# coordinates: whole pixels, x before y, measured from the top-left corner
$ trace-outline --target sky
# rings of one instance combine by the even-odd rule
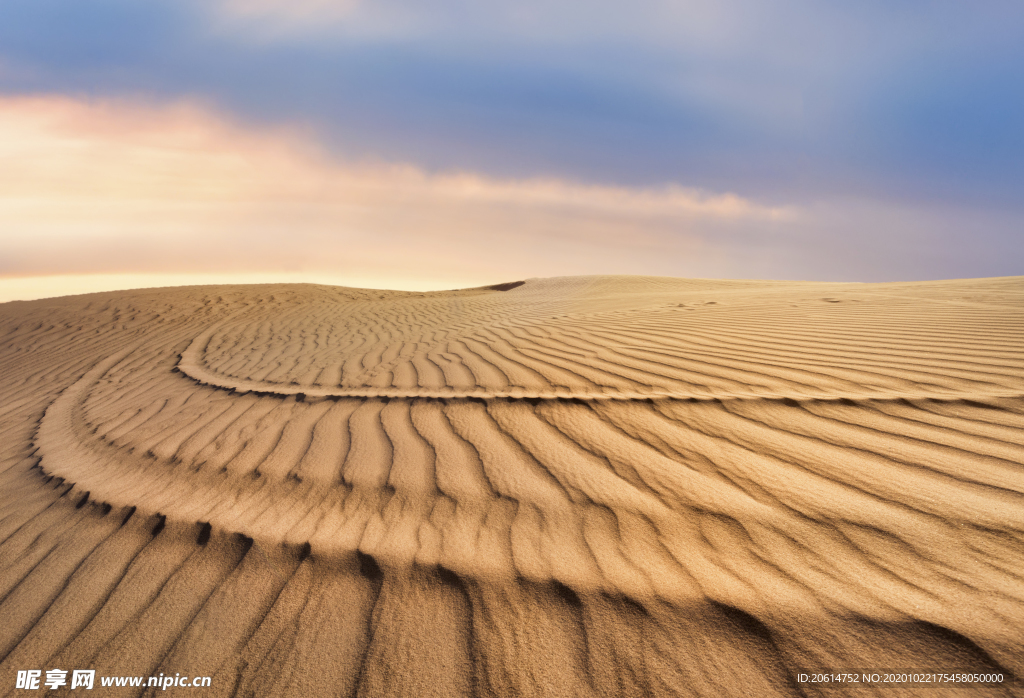
[[[299,281],[414,290],[454,288],[536,277],[584,274],[644,274],[689,277],[877,281],[1024,275],[1024,7],[1018,1],[825,3],[800,0],[469,1],[345,0],[3,0],[0,4],[0,301],[120,288],[207,283]]]

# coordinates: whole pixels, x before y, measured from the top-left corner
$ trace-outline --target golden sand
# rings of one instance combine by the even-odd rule
[[[110,293],[0,305],[0,682],[11,694],[17,669],[94,667],[99,675],[211,675],[213,688],[178,692],[217,696],[709,696],[838,695],[849,689],[799,683],[801,671],[900,668],[966,669],[1024,676],[1024,278],[885,284],[704,281],[648,277],[572,277],[449,292],[406,293],[305,285],[194,287]],[[881,695],[1022,695],[1021,686],[874,689]],[[147,689],[118,688],[116,696],[141,695]]]

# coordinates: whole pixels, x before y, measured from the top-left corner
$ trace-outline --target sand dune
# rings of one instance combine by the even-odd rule
[[[1024,677],[1024,278],[890,284],[701,281],[642,277],[575,277],[425,294],[300,285],[201,287],[111,293],[0,305],[0,681],[3,695],[20,669],[91,668],[108,675],[188,674],[214,677],[203,695],[518,696],[1024,695],[1024,686],[840,687],[799,683],[800,671],[865,669],[967,669]],[[118,688],[116,695],[156,695],[153,689]]]

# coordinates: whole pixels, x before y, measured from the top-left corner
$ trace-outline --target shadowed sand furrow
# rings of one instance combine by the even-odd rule
[[[0,692],[12,691],[16,671],[31,668],[96,668],[98,675],[210,675],[208,694],[222,696],[615,696],[838,695],[831,687],[798,682],[801,671],[890,668],[1002,672],[1009,682],[994,686],[942,686],[936,695],[1024,695],[1024,612],[1024,289],[1020,278],[866,285],[594,277],[539,280],[492,288],[421,294],[296,285],[167,289],[8,304],[0,309],[0,617]],[[921,686],[873,686],[857,695],[919,695]],[[143,685],[118,695],[159,695]]]

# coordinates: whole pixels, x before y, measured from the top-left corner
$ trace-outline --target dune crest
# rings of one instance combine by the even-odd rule
[[[100,294],[0,306],[3,357],[0,546],[0,677],[38,666],[65,665],[122,675],[212,675],[214,695],[763,695],[831,695],[794,679],[801,670],[884,668],[944,668],[1024,674],[1024,278],[888,284],[699,281],[650,277],[573,277],[424,294],[299,285],[187,288]],[[1022,689],[953,687],[948,694],[1016,695]]]

